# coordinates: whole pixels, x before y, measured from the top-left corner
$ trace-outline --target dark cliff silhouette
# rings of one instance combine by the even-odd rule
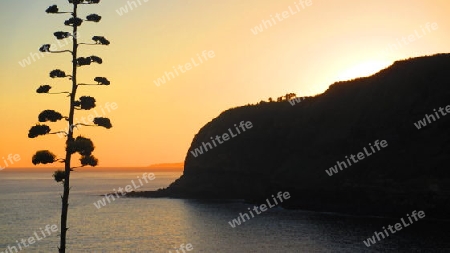
[[[189,198],[236,198],[251,201],[261,201],[280,191],[289,191],[292,197],[283,207],[365,214],[403,214],[416,210],[424,210],[428,216],[443,217],[450,211],[450,170],[448,166],[450,159],[450,115],[438,118],[433,110],[450,105],[450,53],[398,61],[373,76],[332,84],[323,94],[305,98],[293,105],[287,101],[263,103],[235,108],[225,111],[204,126],[194,138],[186,157],[184,174],[167,188],[156,192],[134,193],[134,196],[159,196]],[[195,157],[191,152],[215,136],[224,134],[242,121],[251,121],[253,128]],[[355,155],[376,141],[386,140],[388,146],[331,176],[325,172],[347,156]],[[431,114],[435,115],[435,121],[429,116],[426,126],[417,127],[414,123],[424,119]]]

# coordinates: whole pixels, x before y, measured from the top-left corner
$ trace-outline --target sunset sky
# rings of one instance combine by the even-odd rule
[[[155,163],[178,162],[184,161],[193,137],[201,127],[225,110],[293,92],[300,96],[322,93],[332,82],[371,74],[397,60],[418,56],[450,52],[450,0],[372,0],[368,1],[354,0],[333,1],[329,0],[296,1],[290,0],[232,0],[222,1],[200,0],[119,0],[109,1],[103,0],[97,5],[80,5],[79,10],[81,18],[95,12],[103,17],[100,23],[85,22],[80,28],[80,42],[89,42],[93,35],[103,35],[112,42],[109,46],[80,46],[79,56],[97,55],[103,58],[103,64],[80,67],[78,81],[90,84],[95,76],[106,76],[111,82],[110,86],[84,86],[79,88],[77,94],[94,96],[97,101],[96,113],[111,118],[113,129],[82,127],[74,134],[92,138],[96,146],[94,153],[102,167],[145,166]],[[24,64],[23,60],[38,52],[40,46],[57,42],[52,32],[72,30],[63,24],[69,15],[51,15],[44,12],[49,5],[57,4],[61,11],[70,10],[68,2],[61,0],[1,0],[0,5],[1,54],[0,63],[0,166],[5,167],[4,159],[10,154],[19,154],[21,159],[8,167],[32,167],[31,158],[36,150],[49,149],[60,157],[64,156],[64,139],[51,135],[31,139],[27,137],[29,128],[38,122],[37,115],[45,109],[53,109],[67,115],[68,99],[65,95],[44,95],[34,92],[40,85],[49,84],[56,91],[68,91],[71,84],[68,79],[50,79],[49,72],[55,68],[71,72],[71,54],[47,54],[42,58],[29,59],[31,64]],[[56,132],[65,128],[64,122],[47,124]],[[79,111],[75,118],[87,117],[95,111]],[[157,79],[165,76],[166,82],[157,84]],[[51,49],[72,49],[70,45]],[[113,109],[106,109],[111,104],[118,105]],[[171,81],[166,79],[172,73]]]

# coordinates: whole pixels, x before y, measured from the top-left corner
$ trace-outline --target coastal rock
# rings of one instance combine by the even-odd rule
[[[439,54],[400,61],[372,76],[332,84],[323,94],[307,97],[294,105],[285,100],[278,102],[267,102],[230,109],[224,112],[203,127],[195,136],[186,156],[183,176],[166,188],[154,193],[138,193],[142,196],[189,198],[244,199],[251,201],[263,201],[279,191],[289,191],[292,197],[283,207],[362,214],[402,214],[415,210],[425,210],[428,216],[443,216],[450,211],[450,171],[448,167],[450,160],[450,115],[437,117],[435,111],[450,105],[450,54]],[[377,140],[385,140],[389,143],[387,147],[330,176],[325,172],[339,162],[373,144]],[[251,121],[253,128],[196,156],[191,152],[216,136],[224,133],[242,121]],[[424,121],[427,126],[417,127],[418,121]],[[426,115],[434,114],[436,119],[427,120]]]

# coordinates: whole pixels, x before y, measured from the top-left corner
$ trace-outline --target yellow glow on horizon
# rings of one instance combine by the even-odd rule
[[[202,127],[227,109],[274,98],[293,92],[300,96],[312,96],[323,92],[336,81],[371,75],[395,61],[417,56],[450,52],[450,36],[448,32],[450,0],[422,1],[379,0],[368,3],[358,0],[334,1],[312,1],[311,5],[292,16],[289,8],[295,10],[300,1],[242,0],[216,1],[201,0],[193,1],[143,1],[126,14],[120,15],[117,11],[130,4],[125,1],[103,1],[99,4],[79,6],[80,18],[95,12],[103,17],[100,23],[84,22],[79,30],[79,42],[90,43],[93,35],[104,36],[112,43],[108,46],[79,46],[79,58],[94,55],[103,58],[103,65],[93,64],[79,69],[77,78],[80,82],[89,83],[97,76],[107,77],[112,83],[108,87],[83,86],[78,89],[77,96],[93,96],[97,102],[97,113],[111,119],[113,128],[78,127],[75,134],[91,138],[96,147],[94,154],[99,160],[101,167],[139,167],[157,163],[183,162],[194,137]],[[54,4],[54,0],[0,1],[0,11],[4,20],[15,20],[0,23],[0,31],[6,35],[0,42],[2,53],[0,63],[0,166],[5,167],[2,157],[18,154],[21,159],[8,167],[40,168],[32,165],[31,158],[37,150],[48,150],[63,158],[65,149],[64,140],[55,135],[30,139],[26,136],[31,126],[37,123],[37,116],[42,110],[51,109],[67,115],[67,96],[35,94],[36,88],[44,84],[51,85],[55,91],[67,91],[71,86],[70,80],[49,78],[49,71],[58,68],[70,73],[71,67],[70,54],[56,54],[37,57],[39,47],[46,43],[58,44],[52,32],[70,30],[64,23],[68,15],[47,15],[44,10]],[[205,51],[214,51],[214,57],[158,86],[154,82],[176,67],[187,63]],[[48,123],[52,130],[58,131],[67,127],[64,122]],[[96,111],[76,111],[75,118],[88,117]],[[255,35],[252,30],[264,23],[268,28]],[[106,108],[107,103],[117,103],[117,108],[108,112]],[[437,29],[428,31],[426,24],[437,24]],[[59,8],[68,8],[68,3],[61,1]],[[79,156],[74,156],[74,166],[78,165]],[[414,40],[403,42],[410,34]],[[31,64],[22,66],[24,59]]]
[[[343,73],[339,75],[338,80],[340,81],[344,81],[354,79],[359,77],[363,77],[370,76],[376,73],[392,64],[392,62],[385,61],[381,60],[369,60],[371,61],[366,61],[353,66],[344,71]]]

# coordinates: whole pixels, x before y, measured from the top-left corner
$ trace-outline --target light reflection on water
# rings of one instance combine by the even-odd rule
[[[368,248],[361,242],[383,226],[394,224],[397,220],[343,216],[300,211],[291,211],[275,208],[258,215],[234,229],[227,223],[251,206],[243,203],[193,200],[163,199],[120,198],[98,210],[93,203],[101,198],[100,194],[111,192],[113,188],[124,187],[143,173],[102,173],[85,175],[77,174],[73,179],[69,213],[68,252],[165,252],[174,251],[182,244],[192,243],[195,252],[328,252],[450,252],[450,229],[444,224],[438,226],[434,223],[420,222],[389,237]],[[36,231],[47,224],[59,224],[61,186],[52,181],[49,173],[32,176],[11,173],[0,175],[0,252],[17,240],[30,237]],[[22,252],[57,252],[58,239],[56,234],[36,243]],[[166,186],[181,174],[172,172],[156,173],[156,179],[143,186],[142,190],[151,190]],[[425,247],[442,247],[439,250]],[[37,180],[31,178],[42,178]]]

